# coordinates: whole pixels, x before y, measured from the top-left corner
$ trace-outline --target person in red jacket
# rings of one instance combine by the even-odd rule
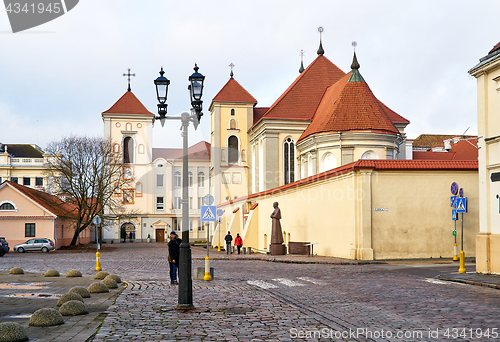
[[[237,248],[238,254],[240,254],[241,246],[242,248],[243,243],[242,239],[238,233],[237,236],[235,239],[235,245]]]

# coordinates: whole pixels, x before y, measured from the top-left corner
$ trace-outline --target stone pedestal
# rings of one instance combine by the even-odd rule
[[[286,255],[286,246],[283,244],[270,244],[269,249],[271,255]]]

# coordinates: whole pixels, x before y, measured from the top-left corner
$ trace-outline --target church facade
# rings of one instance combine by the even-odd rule
[[[218,235],[224,236],[228,230],[243,237],[244,245],[260,252],[268,252],[271,233],[270,215],[275,201],[279,202],[282,214],[283,239],[288,247],[296,243],[314,243],[316,254],[363,260],[398,258],[452,257],[454,253],[450,201],[450,184],[455,181],[468,190],[470,207],[464,223],[464,248],[468,256],[474,255],[474,237],[478,229],[477,183],[477,160],[412,160],[411,142],[406,139],[405,129],[410,122],[388,107],[374,95],[359,71],[360,67],[355,53],[350,72],[346,74],[324,56],[324,51],[320,43],[317,57],[270,107],[258,107],[256,99],[235,80],[232,71],[229,80],[214,97],[210,107],[211,116],[212,156],[211,161],[215,199],[224,213],[211,244],[218,245]],[[448,157],[456,154],[442,153]]]

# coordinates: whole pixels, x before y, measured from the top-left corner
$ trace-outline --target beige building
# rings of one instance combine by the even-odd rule
[[[500,185],[500,57],[500,42],[485,56],[481,58],[479,63],[468,72],[477,79],[478,117],[478,134],[482,137],[479,141],[479,220],[480,226],[479,233],[476,238],[476,271],[484,273],[500,273],[500,208],[499,203]]]
[[[0,143],[0,182],[7,180],[35,189],[45,191],[47,187],[46,162],[47,155],[41,148],[36,145],[22,144],[4,144]]]
[[[104,138],[112,141],[114,153],[121,155],[124,164],[123,179],[116,180],[114,196],[123,204],[118,213],[111,213],[107,209],[106,214],[118,217],[112,224],[103,228],[103,240],[118,242],[123,239],[123,234],[134,235],[136,241],[145,241],[149,236],[152,241],[165,242],[171,230],[181,231],[182,163],[182,149],[162,148],[153,148],[152,141],[154,114],[147,110],[129,89],[110,109],[102,113],[104,128]],[[188,151],[189,165],[188,173],[189,195],[189,228],[191,241],[206,240],[206,230],[200,219],[201,200],[209,191],[208,183],[210,156],[210,144],[202,141],[190,147]]]
[[[227,230],[242,235],[244,245],[266,253],[270,248],[272,203],[278,201],[281,209],[283,236],[288,247],[297,243],[315,243],[313,251],[317,254],[364,260],[396,258],[429,258],[452,257],[454,252],[453,224],[450,203],[450,185],[457,181],[469,198],[469,212],[464,215],[464,249],[468,256],[474,256],[474,236],[478,233],[477,150],[469,151],[465,141],[440,140],[444,147],[416,153],[419,159],[413,159],[412,141],[406,139],[405,129],[409,121],[389,108],[374,95],[359,71],[360,66],[354,54],[350,72],[346,74],[326,58],[321,45],[317,57],[269,108],[256,107],[257,100],[234,79],[233,75],[214,98],[210,107],[212,118],[212,165],[214,173],[214,190],[216,201],[224,212],[221,224],[213,234],[213,245],[221,244]]]

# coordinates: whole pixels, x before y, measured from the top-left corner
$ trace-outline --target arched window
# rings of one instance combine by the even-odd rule
[[[337,166],[337,161],[335,157],[332,153],[329,152],[324,155],[321,162],[321,172],[336,168]]]
[[[0,210],[15,210],[15,208],[13,204],[9,202],[6,202],[0,205]]]
[[[283,167],[284,173],[284,184],[288,184],[295,181],[295,146],[293,138],[288,137],[284,142],[283,150],[284,152],[284,163]]]
[[[188,185],[189,187],[193,187],[193,174],[190,170],[188,173]]]
[[[367,151],[361,156],[361,159],[379,159],[378,155],[373,151],[371,150]]]
[[[114,143],[113,146],[113,151],[114,153],[118,153],[120,148],[119,149],[119,145],[118,143]]]
[[[239,146],[238,138],[235,136],[230,136],[228,140],[228,163],[230,164],[234,164],[238,163],[238,154]]]
[[[233,109],[231,109],[231,116],[234,116],[235,114],[235,110]]]
[[[177,170],[174,174],[174,187],[179,188],[182,186],[181,177],[181,173],[178,171]]]
[[[123,163],[127,164],[129,163],[133,163],[134,145],[133,139],[130,137],[126,137],[123,142]]]
[[[314,169],[313,158],[311,154],[309,154],[307,162],[307,172],[308,172],[307,176],[309,177],[313,175],[314,173]]]
[[[236,121],[235,119],[231,119],[230,122],[230,129],[236,129],[237,125],[236,127]]]
[[[132,124],[130,123],[126,123],[126,131],[132,131]]]
[[[138,182],[136,185],[136,197],[142,197],[142,183]]]
[[[141,143],[138,147],[138,153],[143,154],[144,152],[144,145],[142,144]]]
[[[202,171],[198,172],[198,187],[199,187],[203,188],[205,185],[204,186],[205,178],[204,172],[200,172]]]

